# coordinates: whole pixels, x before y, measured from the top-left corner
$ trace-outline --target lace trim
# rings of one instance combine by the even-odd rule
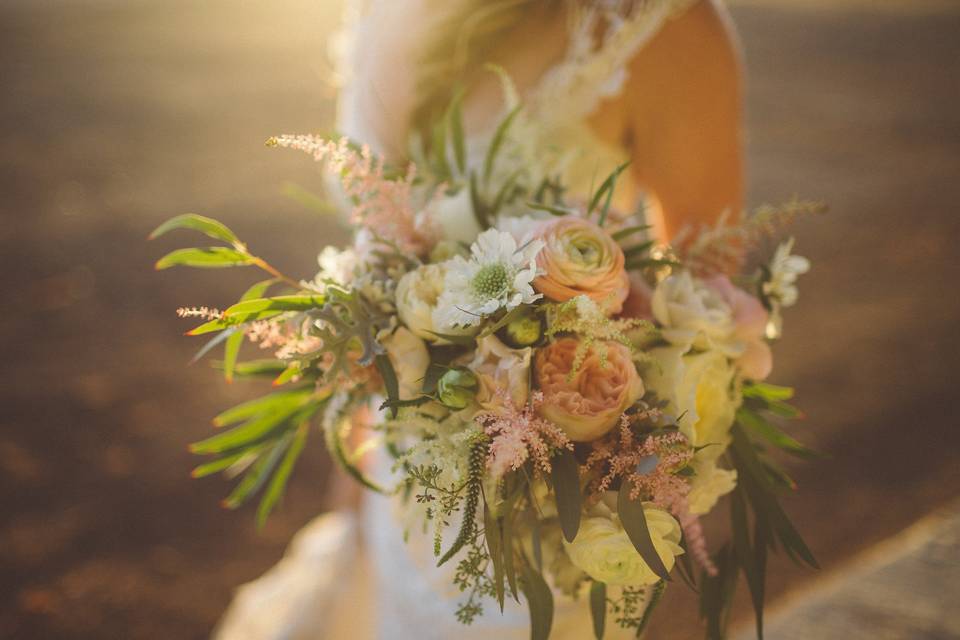
[[[666,21],[682,14],[700,0],[602,0],[587,7],[579,5],[571,10],[570,41],[565,58],[545,73],[528,100],[529,110],[541,121],[557,125],[582,120],[594,112],[602,99],[618,95],[628,77],[627,64],[636,54],[659,30]]]

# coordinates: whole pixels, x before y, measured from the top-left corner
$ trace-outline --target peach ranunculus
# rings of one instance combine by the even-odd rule
[[[579,368],[571,375],[576,360],[580,342],[574,337],[563,337],[538,351],[535,363],[536,375],[545,400],[540,409],[540,415],[558,425],[571,440],[581,442],[592,441],[604,435],[617,424],[622,413],[644,394],[644,386],[633,362],[630,348],[616,342],[593,343],[585,352]]]
[[[543,225],[536,235],[546,244],[537,256],[537,263],[541,273],[533,282],[534,288],[550,300],[562,302],[580,295],[588,295],[609,314],[619,313],[629,292],[629,284],[623,251],[613,238],[597,225],[584,219],[571,216],[558,218]]]
[[[766,378],[772,370],[772,352],[764,337],[769,317],[760,300],[734,285],[726,275],[716,275],[705,281],[707,285],[720,294],[732,311],[734,326],[733,335],[743,346],[743,353],[737,358],[736,363],[746,377],[758,381]]]
[[[495,335],[490,335],[477,340],[477,348],[472,360],[466,364],[477,376],[480,383],[476,398],[479,405],[485,410],[495,409],[501,400],[500,390],[506,390],[515,407],[522,407],[527,403],[529,392],[529,371],[533,349],[529,347],[518,349],[512,349],[499,340]]]

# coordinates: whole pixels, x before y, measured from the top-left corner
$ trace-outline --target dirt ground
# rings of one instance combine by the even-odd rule
[[[0,4],[0,212],[0,290],[10,309],[0,316],[0,595],[0,638],[197,638],[206,636],[237,586],[276,562],[291,534],[322,509],[328,463],[317,438],[299,465],[283,507],[259,535],[251,511],[229,512],[217,507],[229,486],[219,479],[192,481],[186,444],[207,434],[210,416],[255,391],[246,384],[225,385],[204,365],[186,366],[196,346],[172,311],[180,305],[227,305],[253,276],[245,273],[153,272],[152,261],[185,238],[146,244],[148,230],[170,215],[191,210],[220,218],[287,272],[311,275],[317,250],[344,234],[280,194],[286,180],[309,186],[318,179],[307,158],[262,146],[269,134],[321,130],[332,120],[326,41],[337,16],[327,3],[305,0],[258,2],[160,0],[81,2],[20,0]],[[802,283],[801,305],[787,317],[787,336],[778,347],[775,381],[794,383],[808,416],[798,433],[832,458],[794,470],[802,488],[787,504],[827,571],[956,496],[960,483],[957,384],[960,254],[953,244],[960,235],[960,37],[960,4],[943,2],[816,3],[808,7],[754,0],[733,4],[747,55],[751,202],[781,201],[796,193],[831,203],[830,216],[796,226],[798,249],[816,265]],[[773,598],[819,577],[777,562],[770,578]],[[652,637],[691,637],[690,625],[668,634],[663,613]]]

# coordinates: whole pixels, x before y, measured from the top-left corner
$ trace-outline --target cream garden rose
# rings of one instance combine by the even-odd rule
[[[609,585],[628,586],[645,586],[655,584],[660,579],[638,553],[616,517],[602,503],[591,511],[591,515],[582,519],[578,533],[573,542],[563,542],[571,562],[595,580]],[[667,570],[672,570],[677,556],[682,554],[680,525],[669,513],[656,507],[651,503],[644,503],[644,513],[653,546]]]
[[[686,271],[680,271],[669,276],[659,283],[654,291],[651,302],[653,316],[662,327],[662,335],[671,344],[684,347],[684,350],[718,348],[731,357],[739,356],[741,350],[731,343],[734,329],[734,319],[732,310],[720,293]]]
[[[551,300],[562,302],[580,295],[587,295],[602,307],[609,314],[619,313],[630,289],[622,248],[604,230],[592,222],[571,216],[559,218],[543,224],[538,230],[536,236],[544,242],[544,247],[537,256],[537,263],[541,273],[534,281],[534,288]]]
[[[472,360],[466,365],[478,376],[479,387],[476,397],[477,402],[485,409],[495,408],[499,401],[498,389],[506,389],[515,407],[521,407],[526,404],[529,393],[529,373],[533,351],[530,347],[514,349],[507,346],[494,335],[481,337],[477,342],[477,348]]]
[[[655,362],[646,367],[644,377],[646,384],[660,399],[668,401],[668,410],[676,416],[681,431],[695,447],[706,447],[697,454],[714,460],[725,450],[730,440],[730,431],[738,404],[738,397],[733,388],[735,372],[725,356],[716,350],[686,354],[684,347],[661,347],[651,350],[650,354]]]
[[[539,350],[536,359],[536,376],[545,399],[539,410],[542,417],[557,424],[571,440],[585,442],[601,437],[616,425],[621,414],[644,394],[644,385],[633,362],[630,348],[616,342],[603,342],[592,345],[586,352],[578,369],[572,374],[580,341],[572,337],[564,337]]]

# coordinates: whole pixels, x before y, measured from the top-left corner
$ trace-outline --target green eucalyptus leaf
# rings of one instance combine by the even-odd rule
[[[391,417],[396,419],[398,412],[396,403],[400,401],[399,394],[399,384],[397,376],[393,366],[389,358],[386,354],[380,354],[375,357],[374,362],[377,369],[384,381],[384,385],[387,396],[387,401],[394,404],[390,404]]]
[[[196,214],[182,214],[168,220],[159,226],[149,235],[149,239],[154,239],[176,229],[190,229],[202,232],[209,237],[221,240],[230,244],[236,245],[240,244],[239,240],[229,228],[216,220]]]
[[[484,506],[484,537],[491,562],[493,566],[493,583],[495,597],[502,613],[504,609],[505,595],[504,576],[504,555],[502,529],[500,520],[492,515],[485,501]]]
[[[528,604],[531,626],[531,640],[545,640],[549,638],[552,626],[554,613],[554,605],[552,592],[540,572],[533,569],[529,563],[525,563],[521,585]]]
[[[653,544],[647,524],[642,501],[630,499],[632,483],[624,481],[618,493],[617,510],[623,527],[634,546],[652,571],[663,580],[670,580],[669,573]]]
[[[606,584],[598,581],[592,581],[589,598],[594,635],[597,640],[602,640],[605,631],[606,613],[607,606],[606,597]]]
[[[254,257],[232,248],[222,247],[207,247],[203,248],[189,248],[176,250],[168,254],[156,262],[155,267],[158,271],[177,266],[184,266],[198,268],[223,268],[249,265],[253,263]]]
[[[551,461],[551,475],[555,493],[558,513],[562,532],[567,542],[573,542],[577,534],[580,525],[582,506],[582,498],[579,474],[579,465],[572,451],[563,448]]]

